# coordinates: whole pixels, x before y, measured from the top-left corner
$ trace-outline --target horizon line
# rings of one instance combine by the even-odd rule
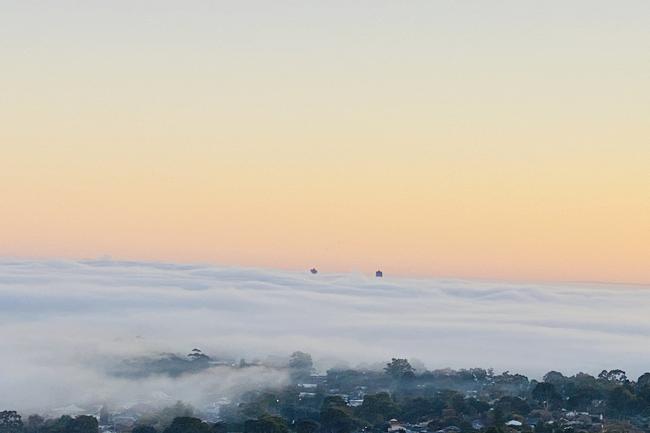
[[[581,279],[571,280],[549,279],[510,279],[483,277],[472,277],[452,275],[431,275],[395,273],[386,273],[381,266],[374,270],[366,272],[361,270],[345,271],[323,271],[314,264],[308,265],[304,268],[258,266],[238,264],[231,264],[212,262],[188,261],[175,261],[148,259],[127,259],[117,258],[109,254],[101,255],[94,257],[75,257],[29,256],[17,256],[0,254],[0,263],[10,260],[21,261],[38,261],[43,262],[50,261],[73,262],[77,263],[92,262],[107,262],[129,264],[143,264],[201,266],[244,269],[249,270],[290,272],[294,273],[309,272],[311,267],[316,267],[318,274],[336,274],[351,275],[360,274],[366,276],[374,274],[377,269],[382,270],[384,279],[394,277],[400,279],[423,280],[455,280],[500,283],[549,284],[560,284],[583,285],[591,284],[619,286],[629,286],[650,289],[650,282],[587,280]]]

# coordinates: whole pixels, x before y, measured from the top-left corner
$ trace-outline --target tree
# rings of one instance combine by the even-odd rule
[[[383,369],[387,374],[395,379],[400,379],[414,375],[415,370],[410,364],[407,359],[396,358],[392,358],[391,362],[387,363],[387,366]]]
[[[376,425],[386,421],[399,415],[399,408],[386,391],[372,395],[366,395],[363,400],[362,404],[356,408],[355,415],[365,420],[371,424]]]
[[[502,429],[505,422],[505,417],[503,412],[501,408],[497,407],[496,406],[492,412],[491,410],[491,419],[493,426],[490,427],[492,428],[496,428],[498,432]],[[490,431],[489,429],[488,432]]]
[[[194,414],[194,408],[179,401],[172,406],[166,407],[157,412],[144,415],[138,419],[137,424],[140,425],[147,425],[154,426],[159,431],[164,431],[169,426],[170,426],[174,419],[178,417],[192,417]]]
[[[289,366],[290,372],[291,377],[294,382],[298,382],[308,380],[313,371],[313,363],[311,355],[307,353],[299,351],[296,351],[291,355],[288,366]]]
[[[617,386],[611,390],[608,396],[607,403],[608,407],[613,410],[616,415],[626,415],[630,413],[634,406],[636,402],[635,397],[630,391],[621,386]]]
[[[324,398],[321,409],[332,408],[344,408],[348,407],[346,402],[341,396],[337,395],[332,395]]]
[[[566,393],[567,399],[567,407],[572,410],[589,411],[594,400],[600,399],[601,393],[596,385],[588,384],[580,384],[574,386]]]
[[[98,422],[96,418],[92,416],[84,415],[80,415],[73,419],[68,422],[67,430],[66,433],[98,433],[99,429]]]
[[[545,382],[541,382],[536,384],[536,385],[532,392],[532,397],[536,400],[544,404],[546,408],[553,403],[561,399],[560,395],[557,392],[554,385],[550,383]]]
[[[268,392],[263,392],[260,394],[255,396],[255,398],[248,402],[240,405],[240,412],[246,419],[256,419],[266,414],[278,414],[280,410],[280,397],[274,393]]]
[[[323,431],[327,433],[348,433],[352,431],[360,425],[357,419],[352,416],[351,410],[340,396],[329,396],[325,398],[321,407],[320,420]]]
[[[648,406],[650,406],[650,373],[645,373],[638,378],[636,385],[636,394],[638,398],[646,403],[647,411],[649,410]]]
[[[462,394],[458,393],[453,393],[448,400],[448,407],[454,410],[458,414],[464,414],[468,410],[468,406],[466,402],[465,398]]]
[[[258,419],[262,428],[262,433],[288,433],[288,427],[285,421],[282,417],[270,415],[265,415]]]
[[[511,393],[521,396],[527,394],[530,386],[530,381],[526,376],[519,374],[512,374],[508,371],[506,371],[501,374],[492,377],[493,382],[497,387],[509,389]]]
[[[304,419],[305,420],[300,420],[295,423],[295,429],[296,433],[316,433],[320,428],[320,424],[314,420]]]
[[[472,397],[472,398],[467,399],[467,405],[471,407],[473,409],[474,413],[481,414],[482,414],[489,411],[490,409],[490,404],[486,402]]]
[[[289,367],[293,369],[304,370],[311,371],[313,367],[313,363],[311,355],[307,353],[299,351],[295,351],[291,356],[289,362]]]
[[[321,412],[320,419],[324,431],[330,433],[349,433],[359,426],[359,424],[357,420],[351,416],[349,412],[341,408],[331,407]]]
[[[225,422],[218,422],[212,425],[212,433],[227,433],[228,429],[228,427]]]
[[[506,416],[510,417],[513,415],[522,415],[524,416],[529,414],[531,410],[530,406],[525,400],[518,397],[504,396],[495,403],[495,407],[500,408]]]
[[[26,431],[30,432],[47,433],[98,433],[99,429],[98,421],[94,416],[82,415],[73,418],[67,415],[64,415],[58,418],[46,420],[42,423],[42,419],[30,417],[28,420],[28,427]]]
[[[30,433],[38,433],[45,422],[44,418],[37,414],[33,414],[28,417],[26,425],[24,427],[25,432]]]
[[[650,387],[650,373],[647,372],[643,374],[637,379],[637,387],[642,388],[646,387]]]
[[[604,426],[604,433],[642,433],[644,431],[634,426],[629,422],[625,422],[615,423],[611,423]]]
[[[23,425],[21,417],[16,411],[2,411],[0,414],[0,433],[19,433],[22,431]]]
[[[46,420],[44,424],[39,431],[41,433],[68,433],[69,426],[73,419],[73,418],[67,415],[64,415],[58,418]]]
[[[411,422],[419,422],[429,420],[434,417],[440,417],[444,408],[445,408],[446,404],[441,398],[436,397],[432,398],[422,397],[416,397],[406,401],[402,405],[402,417]]]
[[[560,394],[564,395],[566,383],[567,383],[567,378],[562,373],[555,371],[550,371],[543,376],[543,381],[554,385],[556,389]]]
[[[599,379],[603,381],[615,384],[623,384],[628,382],[628,380],[625,371],[618,369],[608,371],[604,369],[598,376]]]
[[[200,362],[204,362],[206,363],[212,360],[211,359],[211,358],[203,353],[200,349],[195,348],[186,356],[192,361]]]
[[[555,385],[563,384],[566,379],[566,378],[562,373],[555,371],[550,371],[543,376],[543,381],[546,382],[551,383]]]
[[[138,425],[132,429],[132,433],[158,433],[158,432],[153,426],[147,425]]]
[[[171,425],[164,430],[164,433],[211,433],[211,426],[197,418],[191,417],[177,417],[172,421]]]
[[[288,428],[286,423],[283,418],[276,416],[266,415],[254,420],[247,420],[244,424],[244,433],[288,433]]]

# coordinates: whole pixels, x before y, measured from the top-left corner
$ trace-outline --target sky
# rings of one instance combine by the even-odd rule
[[[378,266],[391,275],[555,281],[650,282],[650,63],[650,3],[644,0],[504,1],[239,1],[235,2],[185,1],[0,1],[0,257],[88,258],[108,255],[120,259],[304,269],[314,266],[334,272],[373,272]]]
[[[633,285],[558,283],[509,283],[460,279],[376,277],[363,274],[298,272],[222,266],[100,260],[0,260],[0,372],[0,390],[0,406],[31,413],[75,405],[85,408],[107,402],[114,408],[139,402],[169,404],[179,399],[201,408],[209,401],[235,396],[243,390],[286,383],[286,375],[262,368],[239,371],[225,369],[175,378],[153,376],[130,380],[110,374],[124,361],[165,352],[183,355],[197,347],[212,357],[250,360],[287,356],[297,350],[310,352],[319,371],[336,366],[374,365],[380,368],[393,357],[407,357],[417,369],[492,367],[497,374],[507,370],[539,379],[551,369],[571,376],[581,371],[595,376],[604,369],[623,369],[632,381],[648,370],[650,351],[650,323],[647,318],[650,288]]]

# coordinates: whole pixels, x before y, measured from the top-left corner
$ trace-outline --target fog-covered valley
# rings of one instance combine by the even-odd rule
[[[295,349],[312,353],[317,371],[348,365],[381,366],[393,356],[409,357],[415,367],[444,368],[492,367],[497,371],[511,370],[538,377],[552,368],[568,373],[583,371],[596,375],[603,368],[623,368],[632,378],[646,370],[650,352],[650,321],[647,317],[650,293],[647,287],[600,284],[552,284],[512,283],[447,279],[377,278],[360,274],[329,274],[212,266],[108,261],[4,260],[0,262],[0,390],[0,406],[29,411],[43,411],[74,405],[109,403],[116,405],[182,400],[197,405],[267,386],[280,386],[288,380],[282,365]],[[156,371],[164,357],[184,357],[195,347],[219,361],[185,375]],[[231,368],[242,361],[251,364],[245,368]]]

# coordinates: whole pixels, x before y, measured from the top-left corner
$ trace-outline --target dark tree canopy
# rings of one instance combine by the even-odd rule
[[[307,353],[299,351],[295,351],[291,356],[289,362],[289,367],[293,369],[312,371],[313,367],[313,363],[311,355]]]
[[[266,415],[254,420],[247,420],[244,424],[244,433],[288,433],[288,428],[286,423],[283,418],[276,416]]]
[[[401,428],[419,432],[425,428],[430,432],[461,433],[587,433],[633,433],[650,432],[650,373],[642,374],[636,382],[630,381],[623,370],[605,370],[597,377],[583,373],[567,376],[554,370],[546,374],[541,382],[507,372],[495,375],[492,370],[472,369],[455,370],[451,369],[424,370],[416,375],[407,359],[393,358],[383,371],[365,367],[328,370],[327,376],[311,376],[309,382],[291,381],[283,387],[252,390],[220,408],[219,417],[224,421],[212,424],[195,417],[192,408],[179,402],[175,405],[143,414],[137,420],[137,426],[130,433],[358,433],[385,433],[387,428],[397,431]],[[62,417],[45,419],[37,415],[29,416],[25,422],[16,411],[0,411],[0,433],[98,433],[98,420],[94,416]],[[277,367],[294,378],[302,378],[311,371],[311,356],[297,351],[292,357],[292,367],[282,364]],[[105,406],[99,414],[103,421],[102,426],[110,426],[113,416]],[[397,425],[388,421],[393,418],[399,420]]]
[[[362,405],[356,408],[355,413],[356,416],[372,424],[378,424],[399,416],[400,409],[387,392],[383,392],[375,394],[367,395],[364,397]]]
[[[411,365],[407,359],[396,358],[392,358],[391,362],[387,363],[387,365],[384,370],[387,374],[395,379],[399,379],[411,376],[415,374],[415,369]]]
[[[349,433],[359,427],[360,423],[353,415],[351,409],[343,399],[339,396],[329,396],[323,400],[320,416],[320,421],[323,431],[327,433]]]
[[[358,421],[347,411],[342,408],[331,407],[322,411],[320,416],[321,420],[321,424],[325,432],[332,433],[349,433],[359,426]]]
[[[320,424],[314,420],[308,419],[303,419],[305,420],[300,420],[296,422],[294,426],[296,433],[316,433],[320,428]]]
[[[164,433],[212,433],[211,426],[197,418],[191,417],[177,417],[172,421],[171,425],[164,430]]]
[[[132,433],[158,433],[158,432],[153,426],[147,425],[139,425],[135,427],[134,427],[132,431]]]
[[[43,417],[37,414],[31,414],[28,418],[26,423],[24,429],[26,433],[35,433],[39,432],[42,426],[44,425],[45,421]]]
[[[566,379],[566,378],[561,372],[555,371],[550,371],[543,376],[543,381],[555,384],[559,383],[563,383]]]
[[[604,370],[598,375],[598,379],[615,384],[622,384],[628,382],[628,380],[625,371],[619,369],[609,370],[611,371]]]
[[[550,404],[560,399],[561,397],[553,384],[546,382],[539,382],[535,387],[532,392],[532,397],[536,400],[543,403]]]
[[[222,422],[218,422],[212,425],[212,433],[227,433],[228,429],[226,423]]]
[[[71,420],[68,424],[66,433],[98,433],[98,422],[96,418],[92,416],[85,415],[81,415]]]
[[[16,411],[2,411],[0,414],[0,433],[19,433],[22,431],[23,425],[21,417]]]
[[[636,403],[636,399],[632,392],[622,387],[616,387],[609,393],[607,401],[609,407],[614,414],[622,415],[626,415],[630,414],[634,407]]]

